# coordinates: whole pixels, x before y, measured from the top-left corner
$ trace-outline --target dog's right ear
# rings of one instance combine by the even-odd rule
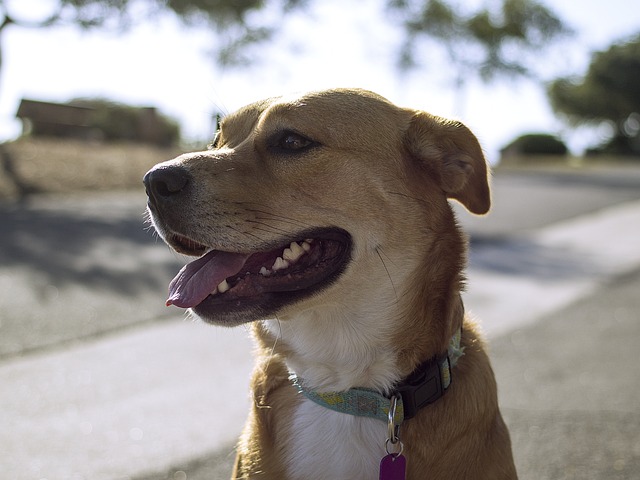
[[[405,144],[411,156],[434,173],[439,184],[446,196],[458,201],[474,214],[482,215],[489,211],[491,201],[490,196],[487,164],[478,140],[466,126],[459,122],[449,120],[420,111],[415,111],[405,136]]]

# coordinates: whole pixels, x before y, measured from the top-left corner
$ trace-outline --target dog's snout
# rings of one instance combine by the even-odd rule
[[[149,198],[157,201],[178,195],[184,191],[190,182],[190,176],[186,169],[176,166],[164,166],[152,169],[144,176],[143,181]]]

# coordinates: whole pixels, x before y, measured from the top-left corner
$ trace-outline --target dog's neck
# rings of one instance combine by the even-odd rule
[[[396,353],[388,340],[391,335],[390,328],[379,319],[369,315],[359,315],[336,308],[328,308],[320,310],[311,310],[298,315],[294,318],[285,320],[267,320],[263,324],[274,350],[285,358],[288,368],[299,377],[304,379],[306,385],[319,391],[341,391],[357,386],[361,386],[385,391],[397,381]]]
[[[446,313],[436,308],[435,313],[422,309],[383,308],[378,304],[357,310],[348,311],[343,308],[327,307],[307,311],[288,319],[263,321],[258,326],[258,334],[265,349],[280,355],[284,358],[290,371],[302,379],[307,387],[320,392],[343,391],[356,387],[370,388],[384,393],[390,391],[396,383],[406,376],[419,364],[446,351],[449,340],[456,330],[462,326],[464,312],[459,295],[456,291],[451,302],[447,302]],[[445,321],[449,326],[443,334],[442,341],[429,335],[428,326]],[[409,315],[422,315],[409,322],[397,317],[403,311],[410,311]],[[398,324],[412,327],[404,332],[398,331]],[[434,314],[444,318],[431,319],[427,317]],[[416,335],[415,328],[424,330]]]

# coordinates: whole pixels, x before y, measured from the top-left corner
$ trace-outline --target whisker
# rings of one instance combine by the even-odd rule
[[[395,262],[384,252],[381,247],[377,247],[376,250],[377,250],[379,255],[382,254],[386,257],[387,260],[395,266],[397,266]]]
[[[420,203],[427,204],[428,202],[424,199],[416,197],[403,193],[399,192],[387,191],[388,194],[401,196],[415,201]]]
[[[303,226],[312,227],[313,225],[306,222],[301,221],[294,218],[277,214],[262,210],[256,209],[247,209],[248,212],[257,213],[267,215],[272,218],[276,218],[287,223],[303,225]],[[256,217],[260,219],[260,217]]]
[[[244,235],[248,237],[252,237],[257,240],[262,241],[262,239],[258,236],[250,232],[243,231],[238,229],[231,226],[229,226],[225,227],[236,232],[242,235]]]
[[[281,338],[282,334],[282,329],[281,322],[277,316],[276,314],[275,319],[277,321],[278,327],[278,333],[275,337],[273,345],[271,351],[271,356],[275,355],[275,350],[279,340]]]
[[[396,298],[396,302],[398,299],[397,291],[396,289],[393,280],[387,267],[382,256],[380,247],[376,247],[376,252],[381,261],[389,279],[391,284],[394,291],[394,294]]]
[[[261,222],[254,220],[247,220],[247,223],[251,223],[259,225],[261,225],[268,228],[270,230],[259,229],[261,228],[256,228],[256,230],[260,230],[264,231],[268,233],[278,232],[283,233],[288,235],[292,232],[286,230],[275,227],[267,223]]]
[[[274,220],[291,225],[297,226],[312,227],[312,225],[297,221],[293,219],[289,219],[285,217],[274,215],[270,217],[264,217],[256,216],[255,219],[258,220],[264,220],[268,221],[270,220]],[[266,214],[269,215],[271,214]]]

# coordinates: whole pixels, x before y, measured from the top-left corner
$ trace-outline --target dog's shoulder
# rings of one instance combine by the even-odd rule
[[[234,479],[259,478],[267,480],[284,478],[283,464],[281,460],[283,453],[281,449],[288,443],[284,440],[289,434],[293,417],[292,412],[296,410],[300,397],[289,379],[290,373],[283,358],[259,341],[256,363],[251,380],[251,398],[252,404],[248,420],[237,448],[237,454],[233,477]]]

